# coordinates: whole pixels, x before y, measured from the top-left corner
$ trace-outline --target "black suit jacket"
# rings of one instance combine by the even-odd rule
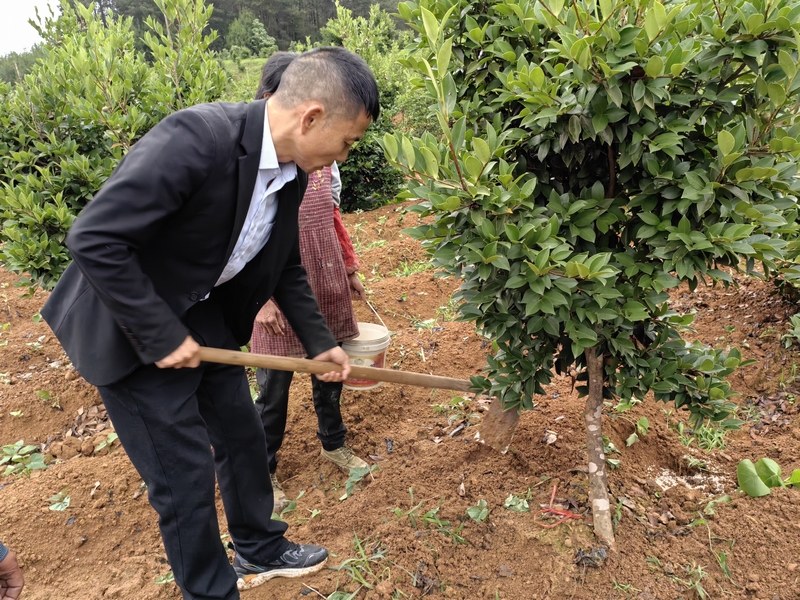
[[[311,357],[337,345],[320,313],[300,261],[297,216],[308,178],[299,168],[298,178],[280,190],[276,220],[267,245],[237,276],[217,288],[213,288],[233,250],[247,214],[258,171],[265,113],[264,99],[248,104],[210,103],[182,110],[167,117],[136,143],[70,229],[67,241],[73,259],[41,312],[80,373],[95,386],[117,382],[139,366],[160,360],[178,347],[189,334],[184,319],[188,310],[213,290],[226,324],[240,346],[248,342],[256,314],[269,297],[275,297]]]

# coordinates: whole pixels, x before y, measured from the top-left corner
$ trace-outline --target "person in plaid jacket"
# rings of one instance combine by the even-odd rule
[[[359,334],[351,302],[351,293],[366,301],[366,293],[358,275],[359,265],[352,243],[342,221],[338,205],[341,185],[337,164],[333,165],[309,174],[308,186],[299,211],[300,250],[302,263],[307,272],[310,285],[329,328],[339,343],[355,338]],[[278,461],[276,455],[282,444],[286,425],[290,384],[293,378],[293,372],[257,369],[259,393],[255,403],[263,425],[267,441],[270,477],[274,493],[274,503],[277,508],[287,501],[276,475]],[[341,382],[325,382],[312,375],[312,395],[318,422],[318,437],[322,445],[321,455],[346,472],[353,468],[368,467],[367,463],[352,452],[345,442],[346,429],[340,412]],[[276,303],[271,299],[263,307],[256,318],[251,344],[251,352],[291,357],[306,357],[305,350]],[[283,72],[297,55],[287,52],[278,52],[271,57],[264,66],[256,99],[267,97],[277,90]]]

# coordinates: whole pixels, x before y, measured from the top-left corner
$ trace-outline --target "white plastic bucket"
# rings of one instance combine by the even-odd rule
[[[358,322],[359,334],[356,338],[344,342],[342,346],[349,358],[352,365],[381,368],[385,365],[386,350],[390,342],[389,330],[384,326],[377,324]],[[374,380],[360,379],[351,377],[344,381],[344,388],[355,390],[367,390],[379,387],[382,383]]]

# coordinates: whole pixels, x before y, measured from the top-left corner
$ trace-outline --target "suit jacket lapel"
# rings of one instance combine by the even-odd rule
[[[238,191],[233,231],[226,253],[226,263],[230,258],[242,229],[250,205],[259,167],[263,134],[266,100],[257,100],[248,105],[245,121],[242,125],[241,145],[244,153],[238,160]]]

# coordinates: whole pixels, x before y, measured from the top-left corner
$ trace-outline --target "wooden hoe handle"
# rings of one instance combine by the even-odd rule
[[[201,347],[200,352],[201,361],[269,369],[314,374],[322,374],[342,370],[336,363],[252,353],[205,347]],[[352,365],[350,376],[354,378],[434,388],[468,392],[472,384],[467,380],[381,368],[367,367]]]

